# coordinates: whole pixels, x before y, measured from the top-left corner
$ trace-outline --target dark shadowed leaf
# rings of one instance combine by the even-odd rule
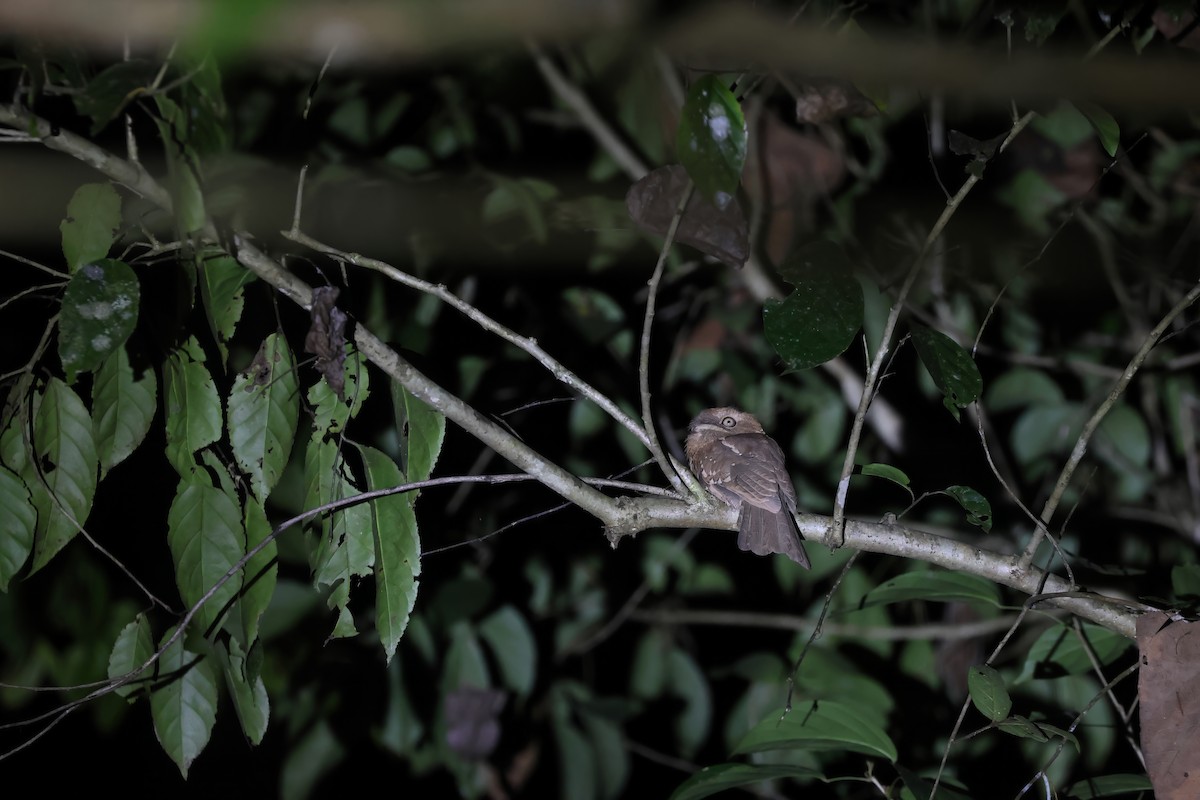
[[[122,629],[115,642],[109,658],[107,674],[110,680],[120,678],[140,668],[150,658],[154,651],[153,641],[149,623],[143,614],[138,614],[136,618]],[[150,685],[149,678],[152,674],[150,669],[137,676],[130,682],[116,688],[115,692],[120,696],[126,698],[147,692]]]
[[[734,198],[747,154],[747,127],[740,105],[735,97],[716,75],[709,74],[700,78],[690,87],[681,113],[676,142],[677,155],[703,197],[720,210],[726,209]]]
[[[790,370],[802,370],[821,364],[845,351],[864,321],[862,290],[844,253],[834,244],[821,241],[810,244],[791,255],[780,268],[781,276],[795,288],[785,300],[769,302],[764,306],[764,332]]]
[[[142,95],[160,67],[156,64],[140,58],[116,63],[106,68],[93,78],[82,91],[72,97],[78,113],[92,118],[91,135],[95,135],[120,114],[130,102]]]
[[[971,699],[976,708],[985,716],[994,721],[1004,720],[1011,710],[1012,702],[1000,673],[995,669],[987,665],[977,665],[970,668],[968,672],[968,686]]]
[[[905,573],[884,583],[867,593],[859,603],[858,608],[916,600],[922,600],[939,602],[964,601],[980,602],[999,607],[1001,598],[995,584],[980,577],[945,571],[923,571]]]
[[[967,351],[946,335],[926,327],[913,325],[911,333],[917,352],[937,387],[943,393],[945,406],[958,419],[958,408],[964,407],[978,398],[982,388],[982,378],[974,361]]]
[[[740,754],[785,749],[824,751],[856,752],[895,761],[897,755],[895,746],[882,728],[865,718],[854,707],[834,701],[823,700],[818,703],[808,701],[798,704],[785,717],[781,709],[771,712],[741,740],[734,752]]]
[[[945,493],[955,499],[964,509],[967,513],[967,520],[970,524],[978,526],[986,532],[990,532],[992,521],[992,513],[989,501],[978,492],[970,487],[959,485],[947,487]]]
[[[66,218],[60,223],[63,254],[70,272],[74,273],[80,266],[105,257],[114,241],[121,222],[121,198],[111,184],[83,184],[77,189],[68,205]]]
[[[137,277],[127,264],[113,259],[101,259],[83,264],[73,275],[63,296],[60,322],[59,351],[68,383],[73,383],[78,373],[94,371],[112,354],[123,346],[136,324],[140,302],[140,289]]]
[[[807,767],[779,764],[759,764],[725,763],[703,768],[689,778],[672,793],[669,800],[697,800],[732,789],[766,781],[792,777],[810,780],[822,777],[819,771]]]
[[[740,268],[749,256],[748,226],[739,202],[734,198],[721,210],[702,197],[693,196],[678,226],[675,240],[693,247],[735,268]],[[645,231],[660,236],[665,236],[689,182],[687,172],[682,166],[672,165],[654,170],[634,184],[626,195],[626,206],[632,220]]]
[[[9,582],[23,566],[28,557],[33,545],[37,516],[29,491],[18,476],[4,467],[0,467],[0,506],[5,512],[0,518],[0,591],[7,591]]]

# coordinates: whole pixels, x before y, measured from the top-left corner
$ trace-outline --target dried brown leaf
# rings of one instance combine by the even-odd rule
[[[718,210],[713,204],[697,194],[693,194],[678,227],[675,239],[736,268],[740,268],[749,256],[748,224],[736,197],[722,210]],[[680,164],[655,169],[633,185],[626,195],[626,207],[631,218],[641,229],[665,237],[689,181],[688,173]]]
[[[1193,622],[1155,610],[1138,618],[1136,633],[1141,661],[1138,690],[1140,707],[1141,741],[1148,773],[1158,800],[1193,800],[1200,796],[1200,748],[1195,745],[1200,739],[1200,626]]]

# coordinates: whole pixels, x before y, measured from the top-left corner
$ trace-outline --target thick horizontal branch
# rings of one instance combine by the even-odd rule
[[[736,530],[736,511],[728,506],[705,505],[660,497],[608,497],[551,462],[448,391],[429,380],[362,325],[356,327],[355,342],[364,355],[410,391],[556,493],[600,519],[614,545],[623,536],[654,528],[703,528]],[[1065,580],[1033,568],[1020,570],[1015,558],[896,524],[849,521],[845,528],[845,545],[856,549],[925,561],[959,572],[978,576],[1029,595],[1067,593],[1074,589]],[[38,132],[45,144],[72,156],[168,209],[170,205],[166,192],[147,174],[81,137],[60,131],[50,136],[50,124],[14,107],[0,105],[0,124]],[[1057,597],[1046,601],[1132,639],[1137,614],[1145,608],[1139,604],[1076,593],[1070,597]],[[311,287],[258,249],[244,233],[233,237],[239,261],[304,309],[311,305]],[[830,518],[804,514],[798,516],[802,534],[811,541],[834,545]]]
[[[782,17],[744,3],[715,5],[659,26],[658,43],[697,67],[729,63],[844,78],[859,83],[955,94],[976,101],[988,99],[1007,104],[1011,98],[1023,104],[1077,97],[1103,105],[1169,114],[1200,104],[1200,66],[1188,59],[1159,59],[1107,53],[1083,61],[1076,52],[1055,55],[1023,48],[1011,59],[1004,51],[917,36],[899,37],[875,31],[858,37],[838,36],[817,18],[789,25]],[[483,47],[523,47],[527,39],[562,40],[622,29],[635,37],[638,5],[624,0],[566,3],[555,0],[446,0],[436,3],[400,3],[369,0],[277,4],[254,22],[258,30],[248,46],[261,55],[300,57],[320,66],[333,46],[339,47],[335,65],[391,65],[461,56],[476,57]],[[10,36],[38,37],[118,55],[127,37],[138,48],[165,48],[182,37],[209,36],[221,45],[222,4],[185,0],[0,0],[0,27]]]

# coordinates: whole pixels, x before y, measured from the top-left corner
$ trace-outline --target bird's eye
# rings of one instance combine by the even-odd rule
[[[724,416],[721,421],[722,426],[728,428],[733,428],[736,424],[736,420],[731,416]]]

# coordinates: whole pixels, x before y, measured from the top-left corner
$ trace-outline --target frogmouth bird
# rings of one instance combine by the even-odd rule
[[[753,415],[730,407],[718,407],[702,411],[689,424],[685,448],[690,467],[707,490],[719,500],[738,509],[738,547],[759,554],[782,553],[805,568],[810,565],[794,515],[796,508],[795,490],[785,466],[783,452],[777,443],[765,433],[761,424]]]

